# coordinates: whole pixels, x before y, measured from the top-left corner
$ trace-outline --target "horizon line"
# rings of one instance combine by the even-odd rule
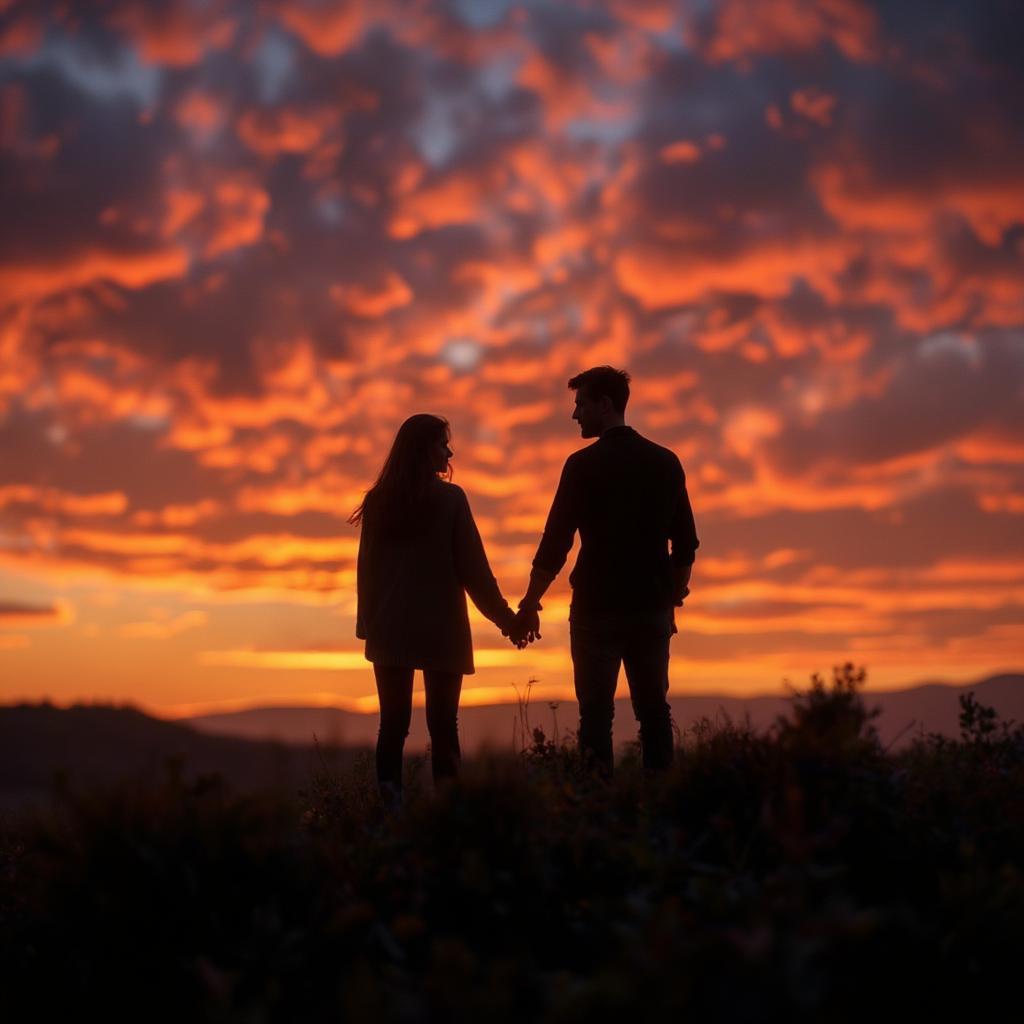
[[[353,698],[341,697],[335,692],[314,692],[257,700],[240,698],[184,703],[158,708],[149,705],[124,702],[78,699],[55,701],[45,696],[33,699],[15,698],[3,702],[0,707],[49,704],[64,710],[79,706],[101,706],[134,708],[152,717],[169,721],[184,721],[205,716],[259,711],[323,709],[370,716],[380,712],[376,693]],[[525,699],[531,704],[577,702],[571,686],[531,682],[522,686],[510,682],[503,686],[480,686],[463,691],[460,707],[515,707]],[[870,694],[897,693],[935,685],[951,688],[963,688],[979,684],[1000,676],[1024,676],[1024,667],[994,669],[982,676],[962,681],[943,679],[928,679],[892,686],[866,686],[864,692]],[[716,699],[734,701],[787,698],[794,692],[781,685],[775,693],[762,690],[740,693],[724,693],[720,691],[686,692],[668,692],[668,699]],[[413,707],[422,708],[425,703],[425,695],[421,686],[413,692]],[[615,700],[629,700],[628,690]],[[792,688],[798,693],[807,690],[806,685]]]

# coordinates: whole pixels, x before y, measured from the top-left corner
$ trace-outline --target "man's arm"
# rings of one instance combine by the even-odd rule
[[[694,518],[685,483],[685,474],[680,464],[674,509],[670,527],[670,537],[674,604],[680,607],[689,592],[689,584],[696,551],[699,545]]]
[[[519,603],[516,627],[513,637],[513,642],[529,643],[541,638],[539,612],[542,608],[540,600],[555,576],[535,567],[532,571],[527,593]]]
[[[521,609],[539,610],[541,608],[540,599],[554,580],[557,574],[552,573],[534,566],[532,570],[527,591],[523,598],[518,604]]]
[[[519,604],[520,631],[532,639],[540,637],[538,613],[541,609],[541,598],[563,567],[578,527],[578,486],[569,461],[563,468],[559,483],[534,560],[527,592]]]

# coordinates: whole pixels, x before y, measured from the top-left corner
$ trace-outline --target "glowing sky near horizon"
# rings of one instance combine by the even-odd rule
[[[594,363],[622,365],[635,376],[628,421],[681,456],[702,542],[673,657],[673,692],[765,692],[850,659],[879,687],[930,678],[961,680],[1024,664],[1024,30],[1013,2],[811,0],[479,0],[57,2],[0,0],[0,700],[129,701],[164,714],[249,704],[321,702],[372,709],[373,679],[354,634],[356,531],[345,523],[406,415],[431,410],[452,420],[455,479],[468,493],[502,589],[518,600],[564,457],[581,445],[566,379]],[[546,600],[543,641],[520,654],[475,616],[479,671],[464,684],[467,703],[509,699],[533,676],[541,696],[568,694],[567,570]]]

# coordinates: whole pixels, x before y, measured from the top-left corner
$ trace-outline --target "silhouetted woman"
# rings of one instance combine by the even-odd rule
[[[357,568],[358,609],[356,635],[365,641],[365,657],[373,663],[380,704],[380,723],[376,753],[377,776],[385,803],[392,807],[400,802],[403,749],[410,725],[414,669],[423,670],[433,777],[436,781],[456,775],[460,761],[457,714],[463,675],[475,672],[466,598],[467,591],[478,609],[508,635],[516,618],[497,586],[464,491],[450,482],[450,426],[444,418],[418,413],[402,423],[378,478],[348,521],[362,525]]]

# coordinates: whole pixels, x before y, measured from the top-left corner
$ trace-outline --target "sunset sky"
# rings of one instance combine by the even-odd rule
[[[1024,21],[1015,2],[811,0],[456,0],[0,2],[0,700],[127,701],[164,716],[249,705],[320,703],[375,710],[373,676],[354,635],[356,530],[346,524],[406,415],[426,410],[452,421],[455,480],[467,492],[500,584],[513,605],[521,595],[563,460],[582,445],[566,380],[588,366],[611,362],[634,375],[628,423],[680,455],[702,543],[673,650],[672,693],[772,692],[850,659],[881,689],[933,677],[959,682],[1024,663]],[[569,695],[567,569],[546,597],[542,641],[520,654],[476,615],[477,674],[464,682],[467,704],[507,700],[532,676],[542,696]]]

